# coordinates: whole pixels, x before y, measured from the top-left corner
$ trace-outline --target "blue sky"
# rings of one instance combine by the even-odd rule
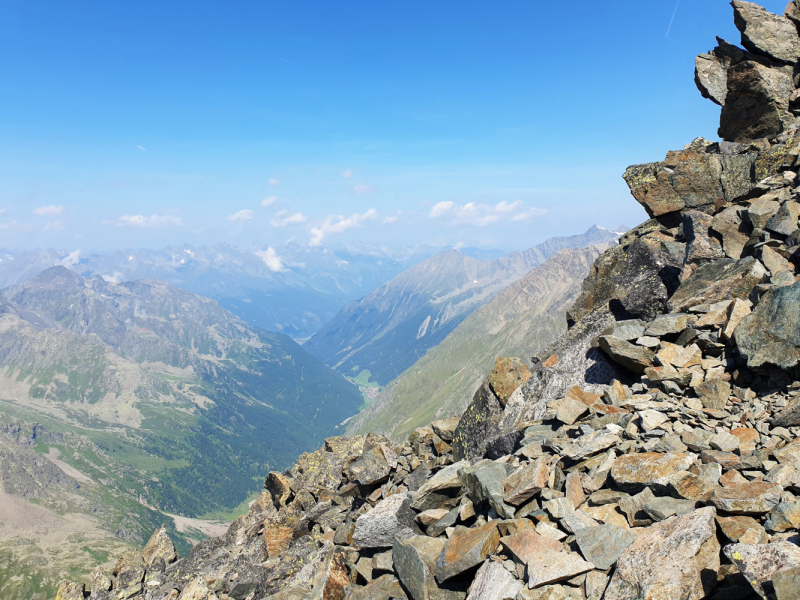
[[[454,1],[130,2],[0,1],[0,247],[100,250],[188,243],[280,244],[288,240],[326,245],[354,241],[406,245],[424,243],[523,249],[554,235],[574,234],[592,225],[634,225],[645,218],[620,177],[627,165],[652,161],[700,136],[715,140],[720,108],[701,98],[693,83],[693,57],[714,47],[716,34],[738,44],[730,6],[723,0],[572,1],[568,2]],[[762,3],[767,9],[780,13],[786,1]]]

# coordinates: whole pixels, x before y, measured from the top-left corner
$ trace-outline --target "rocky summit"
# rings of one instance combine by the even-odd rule
[[[702,94],[722,106],[719,143],[697,139],[658,162],[630,167],[623,177],[650,217],[597,259],[566,317],[570,329],[528,362],[500,359],[461,416],[416,429],[401,445],[377,435],[332,438],[284,472],[268,473],[264,492],[222,537],[206,539],[178,560],[166,534],[159,530],[143,551],[124,554],[110,573],[98,570],[89,584],[63,582],[58,600],[95,599],[378,600],[689,599],[800,598],[800,333],[800,280],[799,104],[800,3],[790,3],[784,16],[773,15],[757,5],[736,0],[732,3],[743,49],[721,40],[715,50],[696,58],[696,82]]]

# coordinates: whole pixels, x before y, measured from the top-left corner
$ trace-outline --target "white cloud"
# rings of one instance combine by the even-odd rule
[[[353,170],[347,169],[349,170],[345,170],[342,174],[342,177],[346,179],[350,179],[353,175],[354,174]]]
[[[111,223],[118,225],[130,225],[143,228],[168,226],[182,226],[182,220],[178,217],[170,215],[159,215],[155,214],[148,217],[141,215],[122,215],[117,221]]]
[[[8,211],[7,210],[6,208],[0,208],[0,214],[4,214]]]
[[[384,224],[384,225],[393,223],[397,221],[399,217],[395,215],[396,216],[389,216],[383,219],[382,224]]]
[[[308,218],[300,212],[289,215],[287,210],[281,210],[276,213],[274,218],[270,222],[271,226],[276,228],[305,223]]]
[[[62,230],[63,226],[61,222],[57,221],[52,221],[54,222],[47,222],[44,228],[44,231],[53,231]]]
[[[247,209],[243,209],[233,214],[227,216],[228,221],[239,221],[243,223],[247,221],[252,220],[254,213],[252,210]]]
[[[135,146],[141,151],[146,152],[146,148],[141,145],[140,145]]]
[[[309,244],[311,246],[319,246],[327,235],[341,233],[351,228],[362,226],[364,221],[377,218],[377,211],[374,209],[370,209],[362,214],[355,213],[346,219],[341,215],[331,215],[327,217],[319,227],[309,229],[311,237]]]
[[[532,208],[530,210],[517,214],[512,217],[512,222],[518,222],[529,219],[535,216],[541,215],[547,213],[546,209]]]
[[[80,258],[80,249],[78,249],[70,253],[60,261],[56,262],[56,266],[60,265],[65,267],[70,268],[79,262]]]
[[[509,218],[513,223],[547,212],[543,209],[533,208],[525,212],[516,212],[523,208],[523,202],[518,200],[513,202],[502,201],[494,205],[476,203],[472,202],[461,205],[451,201],[438,202],[429,212],[428,219],[447,218],[449,225],[465,224],[480,227],[487,226],[499,222],[501,218]]]
[[[41,216],[49,216],[60,215],[63,211],[63,206],[51,205],[36,208],[32,211],[34,215]]]
[[[278,199],[278,197],[274,195],[272,195],[265,198],[261,201],[261,206],[264,207],[268,207],[274,204]]]
[[[268,184],[270,187],[274,187],[278,185],[280,183],[280,179],[278,178],[269,178],[268,183]]]
[[[17,221],[10,221],[12,222],[4,223],[0,223],[0,230],[4,230],[15,229],[18,225]]]
[[[253,252],[262,260],[271,271],[276,272],[281,271],[283,267],[282,259],[271,246],[264,251]]]
[[[372,186],[364,184],[359,184],[352,187],[351,191],[358,195],[361,195],[373,192],[376,188]]]

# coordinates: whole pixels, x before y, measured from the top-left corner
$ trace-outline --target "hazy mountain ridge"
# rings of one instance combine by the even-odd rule
[[[581,235],[553,238],[522,252],[514,252],[495,260],[479,261],[454,250],[442,252],[409,269],[361,299],[349,304],[305,344],[305,349],[342,373],[355,376],[362,370],[369,370],[374,380],[384,386],[417,361],[429,349],[435,346],[466,317],[500,291],[526,274],[563,248],[575,248],[615,240],[617,233],[596,226]]]
[[[16,285],[36,276],[49,267],[63,264],[86,278],[98,275],[110,281],[158,279],[191,292],[214,299],[246,321],[267,330],[283,332],[295,338],[307,338],[348,302],[369,292],[403,270],[441,250],[427,245],[407,248],[353,244],[332,249],[289,243],[273,250],[264,245],[243,250],[225,243],[206,247],[186,245],[153,250],[142,249],[102,253],[61,252],[53,250],[16,253],[0,249],[0,288]]]
[[[412,430],[436,419],[461,414],[492,367],[497,356],[516,356],[526,361],[540,348],[546,345],[566,330],[565,310],[579,295],[582,282],[594,260],[608,244],[602,244],[583,248],[562,250],[502,291],[466,318],[436,346],[385,388],[371,405],[348,423],[348,431],[355,433],[375,432],[400,440]]]

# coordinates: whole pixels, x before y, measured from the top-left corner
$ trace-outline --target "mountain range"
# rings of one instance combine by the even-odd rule
[[[348,423],[348,431],[360,434],[368,432],[380,433],[394,439],[402,439],[415,429],[435,420],[461,414],[499,356],[519,357],[523,363],[567,329],[565,310],[580,294],[581,284],[595,259],[611,242],[587,247],[562,250],[502,291],[466,318],[437,345],[382,390],[371,404]]]
[[[217,300],[223,306],[250,324],[272,331],[282,332],[295,339],[305,339],[317,331],[345,304],[366,294],[408,268],[441,250],[430,246],[399,247],[352,244],[331,249],[290,243],[276,248],[262,246],[240,249],[227,244],[202,247],[187,245],[156,250],[137,249],[105,253],[89,253],[48,250],[21,252],[0,249],[0,288],[18,284],[53,266],[66,266],[85,277],[100,276],[112,282],[157,279],[191,292]]]
[[[410,268],[362,298],[347,305],[329,322],[303,345],[307,351],[338,371],[353,377],[367,372],[370,379],[383,387],[397,377],[438,344],[468,316],[499,292],[563,249],[578,248],[616,240],[620,233],[594,226],[581,235],[553,238],[522,252],[513,252],[501,258],[489,260],[478,260],[454,250],[441,252]]]

